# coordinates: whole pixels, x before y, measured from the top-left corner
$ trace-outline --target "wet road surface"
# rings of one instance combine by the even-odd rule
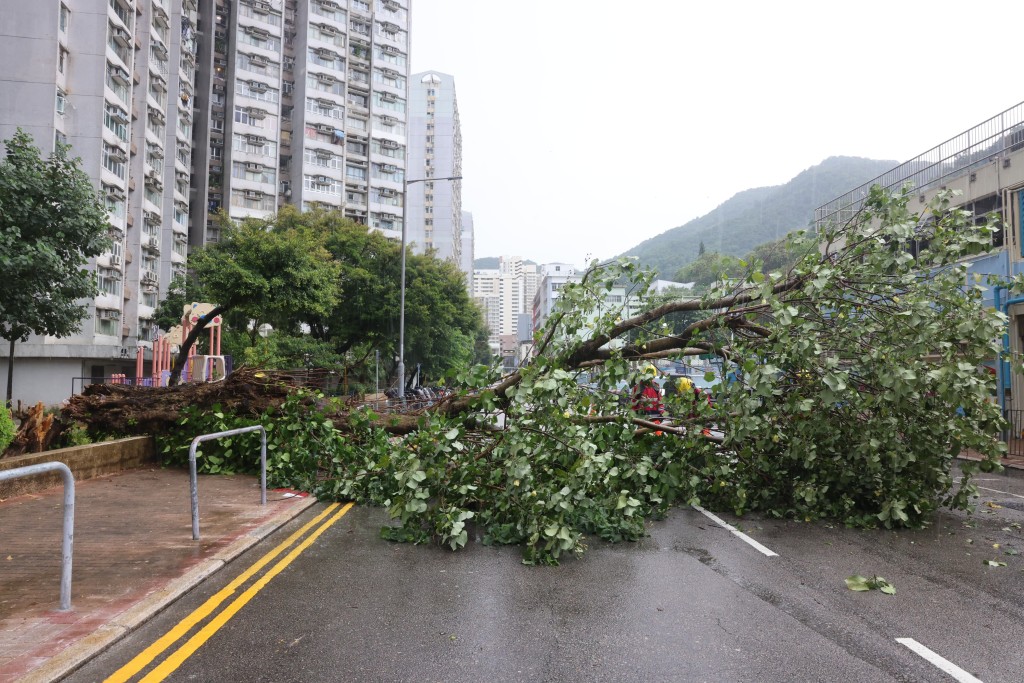
[[[486,547],[476,543],[456,554],[440,548],[392,544],[378,538],[387,515],[380,509],[355,507],[327,527],[187,657],[183,656],[166,681],[691,681],[1019,681],[1024,679],[1024,558],[1024,476],[982,475],[982,497],[975,515],[943,512],[930,528],[915,532],[859,531],[824,524],[717,515],[777,555],[769,556],[697,510],[682,507],[649,527],[650,536],[640,542],[610,545],[595,540],[585,555],[554,568],[522,566],[517,548]],[[317,506],[72,676],[69,681],[103,681],[324,508]],[[847,590],[844,579],[854,574],[884,577],[896,587],[895,596]],[[202,621],[141,671],[144,675],[202,627]]]

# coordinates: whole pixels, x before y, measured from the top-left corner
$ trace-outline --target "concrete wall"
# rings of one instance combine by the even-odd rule
[[[0,471],[50,462],[62,462],[70,468],[77,483],[95,477],[111,474],[157,462],[155,443],[151,436],[130,438],[48,451],[0,459]],[[62,480],[58,472],[0,482],[0,500],[23,494],[31,493],[62,485]]]

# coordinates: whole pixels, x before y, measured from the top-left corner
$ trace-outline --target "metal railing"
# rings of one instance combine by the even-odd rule
[[[1024,148],[1024,101],[999,114],[871,180],[857,188],[819,207],[815,212],[815,227],[819,228],[828,223],[844,224],[855,216],[872,186],[879,185],[890,191],[908,183],[919,192],[955,175],[961,175],[974,168],[979,167],[1004,154]]]
[[[63,462],[50,462],[16,468],[0,472],[0,482],[20,478],[56,471],[60,473],[64,483],[63,520],[62,563],[60,586],[60,611],[69,611],[71,606],[72,551],[73,547],[75,492],[74,477],[70,469]]]
[[[266,460],[267,444],[266,431],[263,426],[259,425],[201,435],[194,438],[190,446],[189,455],[192,525],[193,540],[200,540],[199,527],[198,494],[198,483],[196,459],[197,446],[200,442],[257,431],[261,432],[261,505],[266,505]]]
[[[1007,421],[1008,425],[1003,439],[1007,446],[1007,455],[1016,456],[1024,455],[1024,410],[1006,409],[1004,412],[1004,416]]]

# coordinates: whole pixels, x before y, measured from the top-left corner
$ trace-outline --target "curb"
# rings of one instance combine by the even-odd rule
[[[231,561],[295,518],[318,502],[315,497],[306,496],[299,499],[295,506],[278,513],[255,529],[247,532],[211,557],[201,562],[180,577],[172,580],[85,637],[77,641],[19,679],[18,683],[49,683],[60,679],[70,674],[129,634],[200,583],[222,569]]]

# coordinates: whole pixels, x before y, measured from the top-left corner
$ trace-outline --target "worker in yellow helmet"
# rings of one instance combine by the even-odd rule
[[[663,410],[663,406],[661,398],[661,389],[655,381],[657,377],[657,370],[653,364],[647,363],[641,369],[639,380],[632,392],[632,409],[636,412],[648,417],[661,417]]]

